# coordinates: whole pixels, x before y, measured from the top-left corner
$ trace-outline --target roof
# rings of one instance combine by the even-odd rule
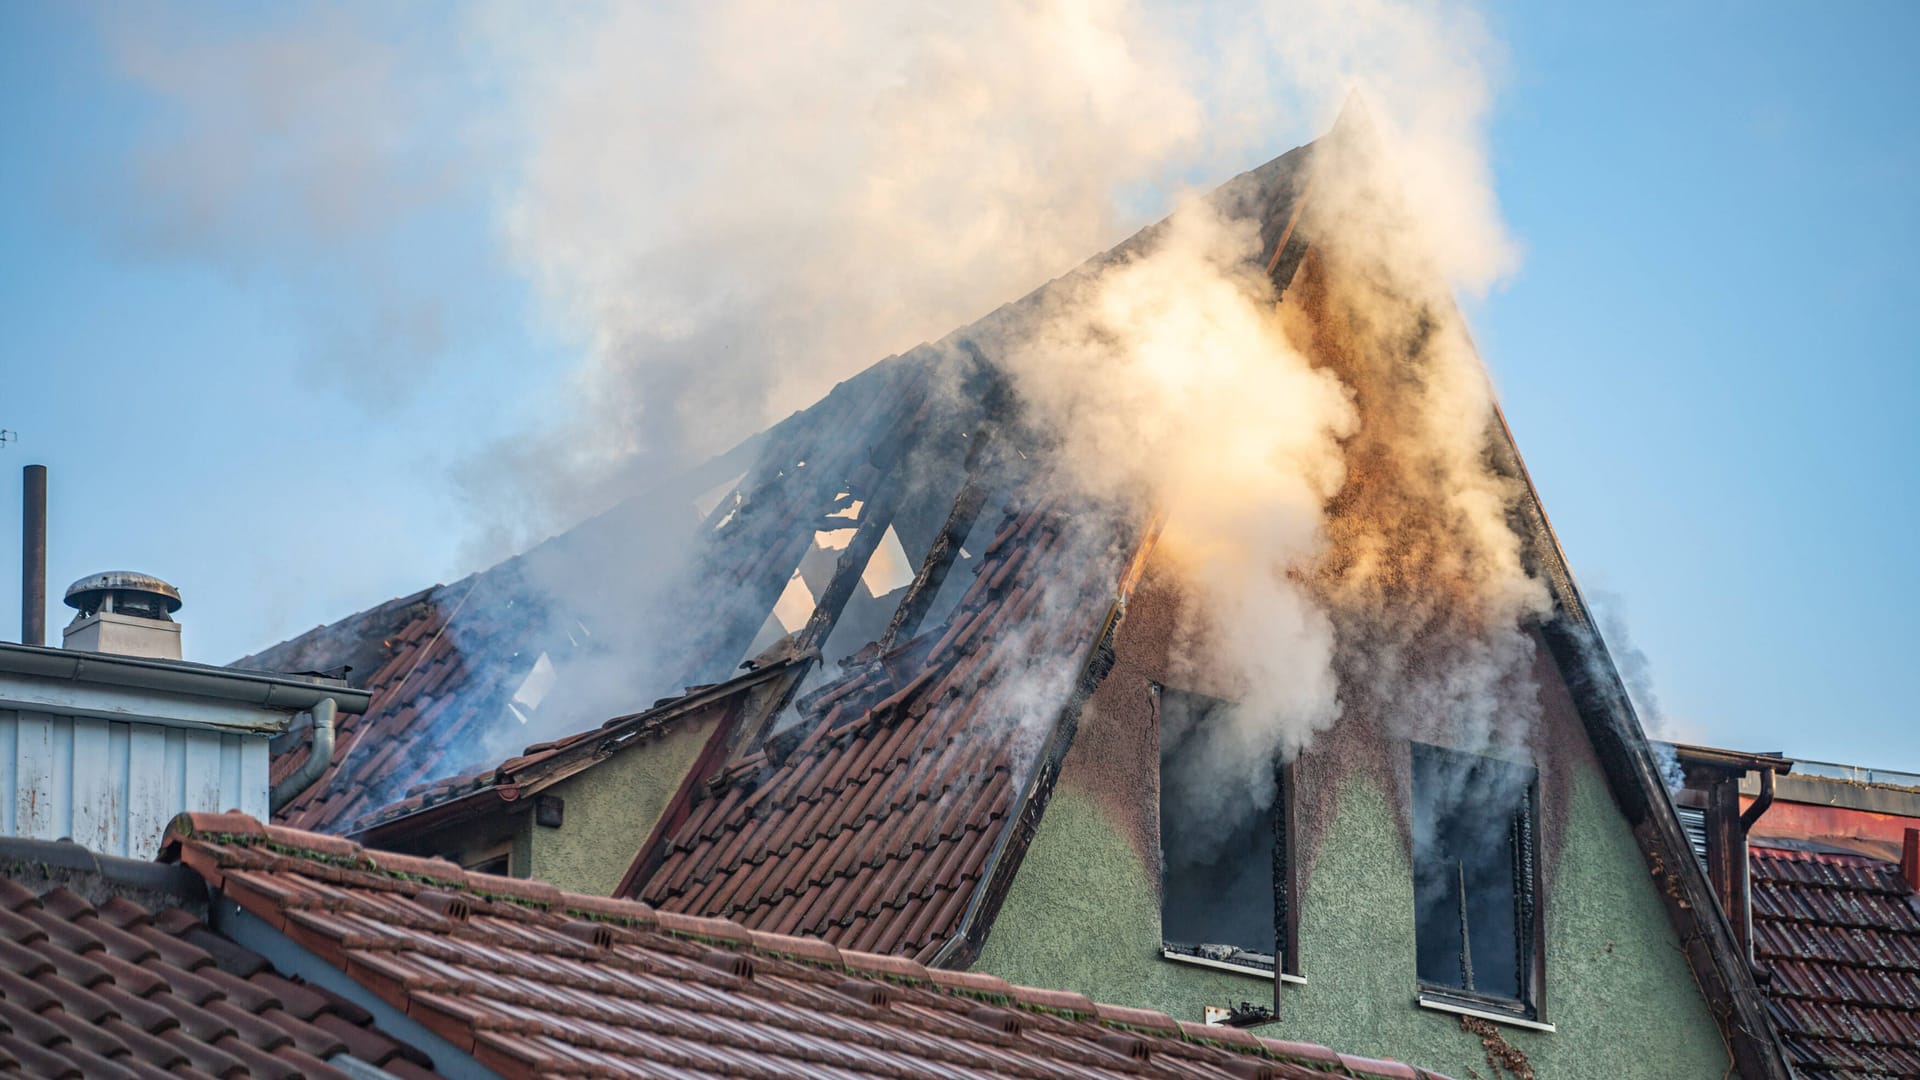
[[[343,1078],[328,1062],[344,1054],[403,1078],[432,1076],[425,1057],[373,1029],[368,1012],[332,993],[279,975],[264,958],[212,933],[197,915],[177,906],[147,906],[121,895],[90,903],[82,881],[33,887],[10,876],[0,878],[0,1076],[23,1074],[47,1078],[192,1077]],[[154,864],[101,859],[156,871]]]
[[[1846,853],[1754,846],[1749,850],[1755,955],[1773,971],[1766,993],[1772,1018],[1798,1075],[1805,1078],[1920,1075],[1920,900],[1904,881],[1898,864]]]
[[[818,936],[847,947],[928,959],[954,932],[987,877],[990,860],[1030,791],[1028,781],[1122,589],[1120,566],[1082,557],[1067,516],[1044,502],[1009,514],[985,554],[974,582],[947,623],[816,693],[793,730],[807,734],[790,752],[778,744],[735,763],[657,852],[644,852],[622,891],[667,910],[732,918],[751,928]]]
[[[427,811],[455,812],[455,808],[481,810],[488,804],[513,803],[596,765],[619,751],[640,747],[676,729],[688,717],[708,714],[708,706],[728,703],[736,694],[785,672],[791,661],[761,666],[723,684],[690,688],[686,694],[661,701],[646,711],[611,719],[593,728],[549,741],[528,745],[522,753],[484,770],[416,785],[403,798],[376,809],[349,824],[351,834],[364,836],[377,827],[392,828]]]
[[[459,592],[441,586],[389,615],[397,621],[385,627],[369,627],[380,636],[379,666],[358,685],[372,694],[366,713],[338,718],[331,766],[315,784],[280,810],[276,817],[296,827],[337,829],[418,783],[475,764],[467,755],[479,730],[496,718],[485,695],[471,693],[469,681],[503,681],[503,673],[474,671],[453,636],[446,633],[450,611],[458,610]],[[272,758],[271,779],[276,784],[302,767],[311,751],[310,741],[302,739]]]
[[[1038,591],[1002,591],[1036,561],[1031,544],[996,552],[1004,561],[983,570],[967,607],[905,648],[852,669],[814,702],[799,745],[777,741],[751,766],[743,761],[635,862],[622,889],[680,910],[729,913],[751,925],[811,931],[839,942],[952,962],[941,950],[987,921],[1045,805],[1054,764],[1073,735],[1076,696],[1063,681],[1060,694],[1021,701],[1026,739],[972,753],[951,736],[962,710],[1012,705],[996,680],[1010,627],[1021,627],[1035,658],[1090,672],[1116,606],[1079,597],[1034,619]],[[877,364],[766,434],[733,500],[708,518],[683,593],[663,608],[621,607],[680,647],[685,672],[731,672],[806,554],[825,513],[859,492],[863,528],[879,493],[904,482],[952,503],[957,448],[984,409],[971,386],[955,392],[952,375],[993,368],[987,350],[1045,301],[1049,285],[943,340]],[[1557,609],[1541,632],[1569,688],[1618,806],[1632,827],[1673,925],[1744,1075],[1781,1078],[1787,1071],[1739,943],[1693,859],[1656,761],[1497,406],[1487,445],[1492,468],[1523,492],[1512,514],[1529,565],[1544,579]],[[386,800],[367,790],[384,785],[390,799],[423,780],[459,773],[454,752],[501,713],[484,689],[415,702],[415,672],[443,663],[449,687],[476,671],[503,680],[504,664],[457,653],[446,660],[389,661],[381,674],[402,680],[373,730],[386,731],[351,773],[339,767],[286,820],[332,829]],[[1258,220],[1274,281],[1287,282],[1307,248],[1308,224],[1297,231],[1302,147],[1230,182],[1213,195],[1237,216]],[[1075,272],[1089,272],[1152,238],[1151,227]],[[1343,120],[1324,144],[1356,146],[1366,127]],[[948,469],[931,482],[920,467],[945,449]],[[444,710],[439,720],[400,721],[405,708]],[[928,416],[932,400],[958,411]]]
[[[386,603],[236,661],[236,666],[282,670],[353,668],[351,682],[373,694],[364,716],[340,718],[331,767],[275,819],[294,827],[341,832],[371,812],[440,779],[460,778],[502,757],[500,747],[521,728],[506,702],[546,647],[567,690],[569,666],[602,664],[581,682],[619,691],[613,702],[569,702],[575,725],[629,712],[634,703],[730,678],[763,625],[798,562],[812,543],[823,509],[856,478],[872,481],[869,459],[880,444],[901,442],[930,386],[929,372],[947,360],[930,346],[888,359],[835,387],[827,396],[737,450],[664,483],[673,494],[646,493],[526,553],[452,585],[440,585]],[[648,555],[669,518],[659,508],[691,487],[737,478],[752,510],[716,509],[693,551]],[[938,431],[915,432],[916,446],[949,437],[963,450],[915,471],[915,483],[932,489],[949,479],[965,450],[960,440],[973,412],[957,404]],[[273,758],[273,780],[293,774],[306,761],[311,742],[302,728]],[[905,544],[927,541],[904,516],[896,523]],[[574,640],[572,621],[589,619],[592,642]],[[648,562],[649,575],[632,575],[635,562]]]
[[[641,903],[563,893],[544,883],[465,872],[448,862],[372,851],[341,839],[261,824],[241,815],[201,815],[176,818],[167,850],[237,905],[407,1017],[505,1077],[623,1076],[890,1077],[1267,1077],[1313,1080],[1334,1076],[1416,1080],[1432,1075],[1402,1064],[1339,1055],[1323,1047],[1260,1038],[1249,1031],[1174,1021],[1160,1012],[1095,1004],[1078,994],[1013,986],[991,976],[930,969],[908,960],[839,949],[821,941],[750,931],[734,922],[663,913]]]

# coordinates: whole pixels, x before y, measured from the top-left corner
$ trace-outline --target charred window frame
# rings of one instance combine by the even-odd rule
[[[1292,763],[1274,763],[1271,803],[1263,812],[1245,814],[1223,836],[1219,816],[1205,812],[1191,803],[1192,784],[1209,784],[1202,748],[1208,726],[1234,706],[1217,699],[1160,688],[1160,861],[1162,956],[1171,960],[1235,969],[1269,977],[1298,976],[1296,889],[1293,882],[1294,770]]]
[[[1418,979],[1421,1003],[1537,1021],[1541,1010],[1543,927],[1539,908],[1538,775],[1531,765],[1412,743],[1413,851]]]

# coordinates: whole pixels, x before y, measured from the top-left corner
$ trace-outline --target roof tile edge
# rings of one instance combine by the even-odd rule
[[[789,960],[796,960],[934,992],[976,997],[1004,993],[1010,1004],[1037,1012],[1050,1012],[1120,1030],[1149,1032],[1259,1058],[1324,1070],[1330,1065],[1352,1076],[1394,1080],[1407,1077],[1448,1080],[1439,1074],[1390,1061],[1343,1055],[1323,1046],[1264,1038],[1237,1029],[1215,1028],[1177,1021],[1153,1010],[1098,1004],[1076,992],[1009,984],[993,975],[928,968],[907,958],[842,950],[819,940],[748,930],[728,920],[662,913],[643,903],[565,892],[547,883],[461,871],[457,877],[433,881],[532,909],[619,921]],[[370,850],[341,838],[264,824],[243,813],[199,813],[179,814],[165,830],[159,861],[184,863],[217,887],[221,847],[266,847],[328,865],[346,863],[361,872],[391,877],[397,890],[429,881],[411,871],[422,864],[453,865],[444,861]]]

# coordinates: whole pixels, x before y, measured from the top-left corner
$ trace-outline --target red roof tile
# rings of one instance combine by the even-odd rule
[[[1849,854],[1801,851],[1755,846],[1750,850],[1755,955],[1774,971],[1767,989],[1774,1022],[1799,1076],[1805,1077],[1920,1076],[1920,901],[1903,881],[1897,864]]]
[[[490,768],[413,786],[404,798],[376,808],[342,825],[342,830],[358,835],[413,813],[475,795],[492,794],[504,800],[516,800],[589,767],[617,752],[646,744],[674,730],[684,717],[707,714],[707,706],[725,703],[737,693],[773,677],[791,665],[785,661],[749,671],[728,682],[690,689],[685,695],[660,701],[644,712],[616,717],[590,729],[526,747],[525,751]]]
[[[660,909],[723,916],[752,928],[824,937],[840,947],[929,958],[951,936],[987,873],[989,857],[1017,811],[1027,780],[1117,597],[1118,562],[1069,558],[1086,547],[1058,542],[1068,518],[1041,505],[1009,514],[968,591],[945,624],[814,694],[794,730],[798,743],[779,764],[780,749],[751,756],[736,764],[656,852],[643,853],[629,888]]]
[[[1335,1076],[1428,1077],[1398,1065],[1350,1058],[1333,1074],[1303,1064],[1335,1057],[1322,1048],[1301,1048],[1238,1031],[1179,1024],[1156,1012],[1098,1006],[1081,997],[1007,986],[991,978],[930,971],[904,958],[847,953],[823,942],[750,932],[736,923],[657,912],[644,904],[562,893],[549,887],[455,870],[434,882],[394,869],[390,855],[363,849],[346,858],[302,850],[302,835],[213,815],[183,815],[169,831],[165,856],[186,863],[246,910],[332,962],[372,993],[505,1076],[1001,1077],[1258,1076],[1305,1080]],[[445,894],[465,900],[465,911],[449,914]]]
[[[330,770],[275,816],[294,827],[338,832],[391,803],[420,795],[420,806],[479,786],[480,749],[516,723],[505,702],[533,664],[550,606],[581,603],[525,581],[525,559],[573,559],[567,535],[538,550],[459,582],[385,604],[244,659],[241,664],[268,669],[355,663],[354,684],[374,695],[364,716],[341,715]],[[772,429],[743,488],[754,492],[752,510],[711,533],[685,577],[692,594],[670,596],[657,610],[624,611],[637,625],[651,618],[669,620],[662,638],[678,644],[679,654],[659,661],[665,687],[728,680],[814,537],[821,510],[863,470],[876,443],[899,436],[924,398],[935,357],[924,352],[883,362],[836,387],[825,399]],[[271,778],[277,782],[306,763],[311,741],[303,737],[273,757]],[[579,527],[576,533],[619,531],[615,514]],[[714,609],[713,617],[688,624],[685,611]]]
[[[0,878],[0,1074],[85,1078],[209,1074],[225,1077],[345,1077],[326,1061],[344,1053],[403,1076],[429,1076],[428,1059],[373,1029],[367,1012],[330,992],[284,978],[265,959],[210,932],[198,917],[177,908],[152,911],[124,898],[97,907],[64,886],[40,894],[18,881]]]
[[[496,668],[478,675],[464,662],[453,635],[447,633],[448,617],[472,582],[454,588],[453,603],[448,603],[448,589],[434,589],[430,598],[400,612],[404,621],[384,636],[384,660],[369,678],[353,680],[373,696],[364,715],[341,715],[338,720],[331,766],[318,781],[279,812],[275,819],[305,829],[337,830],[423,780],[430,780],[471,764],[468,754],[476,737],[497,719],[499,685],[509,672]],[[276,784],[306,763],[311,740],[303,740],[273,758],[270,775]]]

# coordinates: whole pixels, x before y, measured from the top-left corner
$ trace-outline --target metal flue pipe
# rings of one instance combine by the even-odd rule
[[[26,465],[23,470],[23,518],[21,620],[21,642],[39,647],[45,643],[46,617],[46,507],[47,471],[44,465]]]

